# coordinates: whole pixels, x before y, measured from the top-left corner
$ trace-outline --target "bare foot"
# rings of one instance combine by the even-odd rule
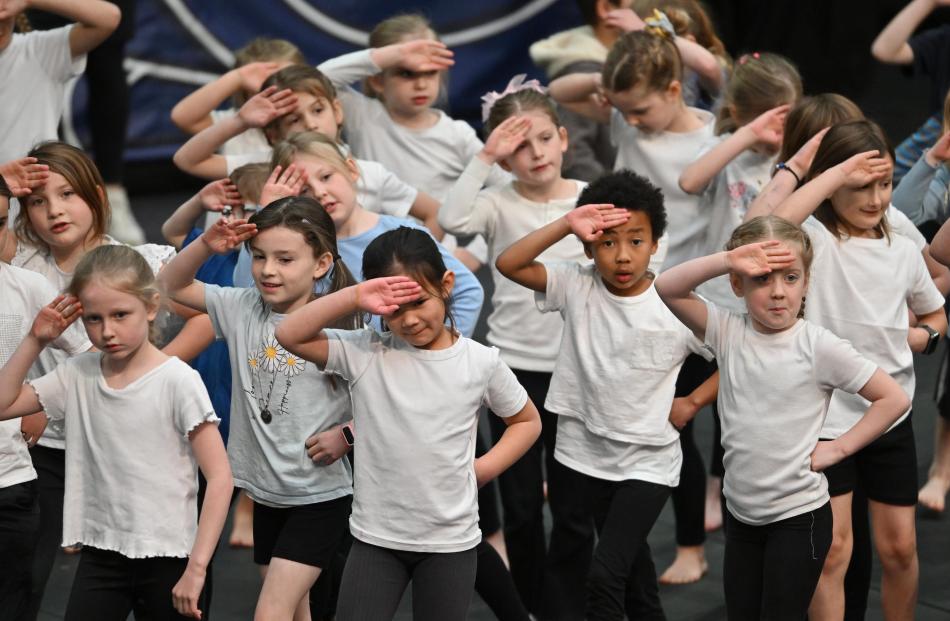
[[[705,509],[704,528],[706,532],[712,532],[722,528],[721,489],[721,478],[711,476],[707,478],[707,486],[705,502]]]
[[[705,559],[703,545],[686,547],[678,546],[676,557],[670,567],[667,568],[659,578],[659,583],[676,585],[687,584],[699,581],[709,568]]]
[[[492,533],[484,538],[495,550],[501,558],[507,568],[511,569],[507,554],[507,550],[502,529],[500,529]]]
[[[939,513],[943,512],[945,505],[945,499],[947,494],[950,489],[950,481],[937,476],[931,476],[925,485],[920,489],[918,497],[919,504],[932,511]]]
[[[253,548],[253,501],[242,491],[239,497],[234,513],[231,533],[229,537],[229,546],[233,548]]]

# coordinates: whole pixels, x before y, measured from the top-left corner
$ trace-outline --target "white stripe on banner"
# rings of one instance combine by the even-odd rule
[[[162,0],[175,15],[183,27],[204,46],[207,51],[226,67],[230,69],[234,64],[234,54],[212,34],[201,23],[184,3],[183,0]]]

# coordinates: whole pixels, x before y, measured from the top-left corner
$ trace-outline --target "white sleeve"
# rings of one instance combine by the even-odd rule
[[[177,255],[177,251],[173,246],[156,244],[144,244],[131,247],[141,255],[149,265],[156,277],[161,269]]]
[[[256,163],[269,163],[272,155],[271,151],[260,151],[260,152],[235,155],[224,155],[226,166],[226,173],[229,175],[242,166],[247,164]]]
[[[714,353],[717,358],[721,356],[722,352],[720,347],[722,343],[728,339],[728,323],[729,313],[720,309],[714,304],[706,301],[707,313],[707,319],[705,333],[705,345]]]
[[[82,74],[85,69],[86,55],[81,55],[73,59],[69,41],[71,31],[75,24],[69,25],[46,31],[34,31],[26,35],[31,55],[35,57],[52,81],[59,82],[65,82],[71,78]]]
[[[709,362],[715,359],[712,349],[701,341],[684,325],[681,326],[684,331],[684,337],[687,351],[699,355]]]
[[[946,300],[934,283],[928,271],[922,255],[914,252],[911,261],[911,279],[907,301],[908,306],[915,314],[920,315],[929,313],[942,308]]]
[[[493,235],[494,224],[493,219],[494,214],[493,203],[481,190],[492,170],[490,166],[477,157],[473,157],[446,196],[439,210],[438,219],[441,226],[449,233],[461,235],[481,234],[489,237]]]
[[[456,120],[455,123],[457,130],[461,132],[461,137],[463,141],[463,161],[472,161],[485,145],[478,137],[475,131],[467,122]],[[504,170],[497,164],[494,164],[489,167],[488,172],[483,180],[484,185],[489,186],[499,186],[508,184],[513,181],[513,176]]]
[[[382,350],[383,345],[377,332],[372,329],[346,330],[328,329],[323,331],[327,337],[329,350],[325,372],[335,374],[355,384],[369,366],[376,354]]]
[[[510,417],[520,412],[525,406],[528,400],[528,396],[526,390],[518,381],[512,370],[500,358],[496,349],[494,353],[495,367],[490,377],[483,404],[490,409],[493,413],[502,418]]]
[[[541,312],[549,312],[560,311],[566,307],[569,301],[578,295],[581,280],[584,276],[581,272],[582,267],[578,264],[573,262],[559,262],[545,265],[547,280],[545,293],[535,291],[535,301],[538,308]]]
[[[887,220],[893,232],[905,237],[913,242],[918,251],[922,251],[927,244],[926,239],[923,235],[908,217],[901,211],[891,204],[886,211]]]
[[[198,372],[182,363],[181,371],[172,387],[174,391],[173,398],[174,420],[175,428],[183,437],[187,438],[191,431],[206,422],[220,423],[220,419],[216,415],[206,388]]]
[[[59,364],[55,369],[43,376],[29,381],[49,419],[56,420],[62,420],[65,416],[67,389],[71,382],[76,381],[74,373],[69,372],[76,367],[69,359]]]
[[[847,341],[838,337],[828,330],[822,328],[818,328],[820,336],[816,343],[814,355],[814,371],[817,382],[826,390],[837,389],[854,394],[861,390],[877,369],[876,365],[862,355]]]
[[[378,213],[404,218],[408,216],[410,210],[418,195],[418,190],[405,182],[384,166],[378,163],[360,160],[359,166],[364,179],[364,186],[367,192],[375,197],[379,209]]]
[[[379,73],[381,69],[373,62],[370,49],[365,49],[333,58],[318,65],[317,69],[326,75],[337,88],[349,85],[355,82]]]

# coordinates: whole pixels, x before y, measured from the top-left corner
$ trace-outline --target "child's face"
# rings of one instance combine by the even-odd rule
[[[892,188],[892,176],[893,162],[888,155],[886,158],[891,168],[884,177],[860,188],[842,187],[835,191],[830,197],[832,208],[849,235],[856,237],[875,236],[874,230],[880,223],[890,203]]]
[[[801,255],[801,249],[797,244],[785,242],[795,255],[795,261],[790,267],[753,278],[731,274],[730,279],[735,295],[744,298],[754,329],[763,333],[770,333],[782,331],[793,325],[797,320],[807,290],[807,277]]]
[[[263,300],[277,313],[289,313],[302,307],[311,299],[314,282],[326,274],[332,263],[332,257],[328,252],[315,258],[313,249],[307,242],[303,233],[280,225],[260,231],[251,241],[252,276]]]
[[[520,183],[534,187],[548,185],[560,179],[563,155],[568,145],[566,129],[556,126],[549,116],[542,111],[536,110],[522,115],[531,120],[531,127],[525,139],[512,155],[501,161],[502,167],[512,173]]]
[[[345,172],[335,165],[313,155],[299,154],[293,163],[307,174],[307,180],[301,192],[301,196],[308,196],[319,201],[334,222],[338,229],[349,220],[356,208],[357,200],[356,182],[358,173],[351,161],[347,161],[348,168]]]
[[[449,296],[454,286],[454,272],[446,271],[437,287],[423,282],[419,299],[402,306],[395,312],[385,318],[388,328],[397,336],[416,348],[435,350],[451,346],[453,338],[445,323],[446,317],[446,306],[442,298]],[[396,276],[406,274],[392,274]]]
[[[149,322],[154,320],[158,309],[158,299],[154,304],[146,305],[139,297],[113,287],[101,280],[93,280],[84,287],[80,293],[79,297],[83,310],[83,322],[91,343],[112,361],[127,360],[136,354],[148,340],[149,330]]]
[[[415,72],[396,65],[369,79],[370,86],[382,100],[387,110],[396,118],[414,118],[426,112],[436,101],[441,85],[441,71]],[[430,32],[430,36],[409,35],[403,38],[401,42],[422,39],[434,39]]]
[[[629,219],[626,223],[606,230],[598,240],[585,245],[585,251],[588,257],[593,259],[597,270],[609,292],[618,296],[625,297],[638,295],[649,287],[651,279],[648,275],[650,257],[657,251],[657,244],[653,237],[651,223],[645,211],[631,210]]]
[[[678,111],[677,105],[680,101],[680,83],[674,80],[666,90],[649,90],[645,87],[636,87],[623,91],[606,91],[607,98],[614,107],[621,113],[628,124],[648,133],[664,131],[672,124]]]
[[[343,121],[343,111],[339,100],[331,101],[325,97],[306,92],[296,91],[297,105],[295,110],[279,118],[275,123],[273,140],[280,140],[305,131],[315,131],[324,135],[333,140],[337,140],[339,128]]]
[[[45,184],[36,188],[24,200],[29,220],[35,232],[46,244],[55,249],[69,249],[86,243],[93,232],[93,213],[91,208],[79,195],[61,174],[51,171]]]

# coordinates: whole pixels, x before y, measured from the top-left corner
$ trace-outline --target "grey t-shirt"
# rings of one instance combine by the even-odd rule
[[[271,311],[255,288],[231,288],[205,285],[206,305],[217,336],[227,341],[232,372],[232,403],[228,451],[236,487],[244,488],[255,501],[271,506],[296,506],[332,500],[352,493],[352,474],[348,460],[342,459],[327,467],[314,464],[306,453],[305,442],[309,436],[352,418],[348,383],[344,379],[323,373],[312,363],[287,352],[275,339],[274,329],[285,316]]]

